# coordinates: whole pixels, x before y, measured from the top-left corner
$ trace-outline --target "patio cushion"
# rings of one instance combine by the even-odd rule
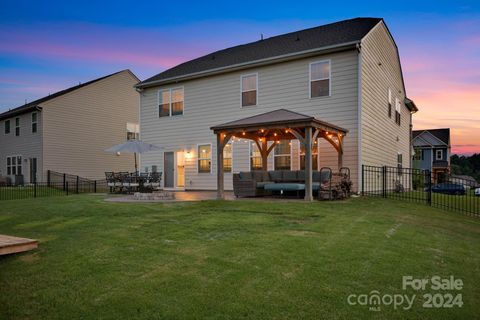
[[[282,172],[280,171],[269,171],[268,174],[269,172],[270,181],[273,181],[277,182],[277,181],[281,182],[282,180]]]
[[[312,178],[313,176],[313,182],[320,182],[320,172],[316,170],[314,170],[313,173]]]
[[[286,182],[294,182],[298,181],[297,174],[297,172],[295,171],[291,171],[285,170],[287,171],[283,171],[283,181]]]
[[[305,171],[303,170],[299,170],[298,169],[297,174],[298,181],[303,182],[305,181]]]
[[[268,184],[274,184],[274,182],[266,181],[261,181],[256,183],[256,188],[259,189],[264,189],[264,187]]]
[[[296,191],[305,190],[305,185],[300,183],[275,183],[273,184],[268,184],[264,186],[265,190],[276,191]]]
[[[270,181],[270,178],[268,172],[265,170],[261,171],[262,173],[262,181]]]
[[[320,183],[318,182],[313,182],[312,185],[312,190],[316,191],[320,189]]]
[[[253,178],[252,176],[253,180],[254,180],[258,182],[261,181],[263,181],[263,172],[261,171],[254,171],[252,172]]]
[[[239,175],[241,180],[251,180],[252,178],[252,172],[248,172],[250,171],[246,172],[240,172]]]

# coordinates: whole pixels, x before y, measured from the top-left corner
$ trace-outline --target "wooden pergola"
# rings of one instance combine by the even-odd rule
[[[284,109],[277,110],[238,120],[212,127],[211,128],[217,136],[217,198],[224,199],[223,149],[230,139],[235,137],[255,141],[261,154],[263,170],[267,170],[267,160],[268,156],[275,146],[281,140],[287,140],[298,139],[305,149],[305,200],[309,201],[313,201],[312,186],[312,154],[313,142],[318,138],[323,138],[329,142],[337,151],[338,155],[338,167],[343,167],[343,140],[348,130],[331,124],[312,117]],[[269,141],[274,142],[269,145]]]

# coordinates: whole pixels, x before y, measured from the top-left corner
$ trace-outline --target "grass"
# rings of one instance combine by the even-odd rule
[[[3,187],[5,186],[0,187],[0,200],[15,200],[31,198],[37,197],[58,196],[66,193],[60,188],[56,188],[44,186],[36,186],[36,188],[32,185],[27,185],[23,186],[15,186]]]
[[[101,196],[78,195],[2,202],[0,209],[0,233],[40,239],[40,248],[31,252],[0,258],[0,319],[312,319],[346,319],[367,318],[390,319],[471,319],[479,316],[480,291],[480,220],[422,205],[382,199],[353,199],[342,202],[225,201],[167,204],[133,204],[105,203]],[[422,309],[423,293],[436,293],[431,290],[416,292],[402,289],[402,278],[405,274],[420,278],[452,276],[463,279],[463,308]],[[376,289],[382,294],[414,294],[418,296],[411,310],[396,310],[391,306],[382,306],[380,312],[369,311],[367,306],[349,305],[346,298],[351,294],[367,294]]]

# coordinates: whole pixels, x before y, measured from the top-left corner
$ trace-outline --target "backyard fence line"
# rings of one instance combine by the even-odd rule
[[[461,212],[469,215],[480,216],[480,197],[475,195],[475,188],[480,187],[480,185],[474,183],[470,180],[452,176],[448,174],[442,173],[437,174],[430,171],[412,168],[381,166],[383,167],[375,166],[362,165],[362,195],[380,197],[388,199],[397,199],[410,201],[448,210]]]
[[[106,180],[90,180],[76,179],[72,181],[68,179],[60,181],[36,182],[19,186],[0,186],[0,200],[15,200],[33,198],[57,196],[65,196],[86,193],[104,193],[108,191]]]

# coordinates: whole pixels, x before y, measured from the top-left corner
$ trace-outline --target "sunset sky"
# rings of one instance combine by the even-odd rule
[[[218,49],[258,40],[261,33],[265,37],[354,17],[384,17],[399,47],[408,96],[415,101],[420,110],[414,117],[414,129],[451,127],[453,153],[469,154],[480,151],[480,1],[369,1],[368,5],[353,1],[337,1],[330,4],[320,1],[303,2],[255,1],[215,2],[211,1],[151,2],[113,1],[53,2],[49,4],[44,1],[2,1],[0,13],[0,112],[76,84],[127,68],[131,69],[140,79],[144,79],[174,65]]]

